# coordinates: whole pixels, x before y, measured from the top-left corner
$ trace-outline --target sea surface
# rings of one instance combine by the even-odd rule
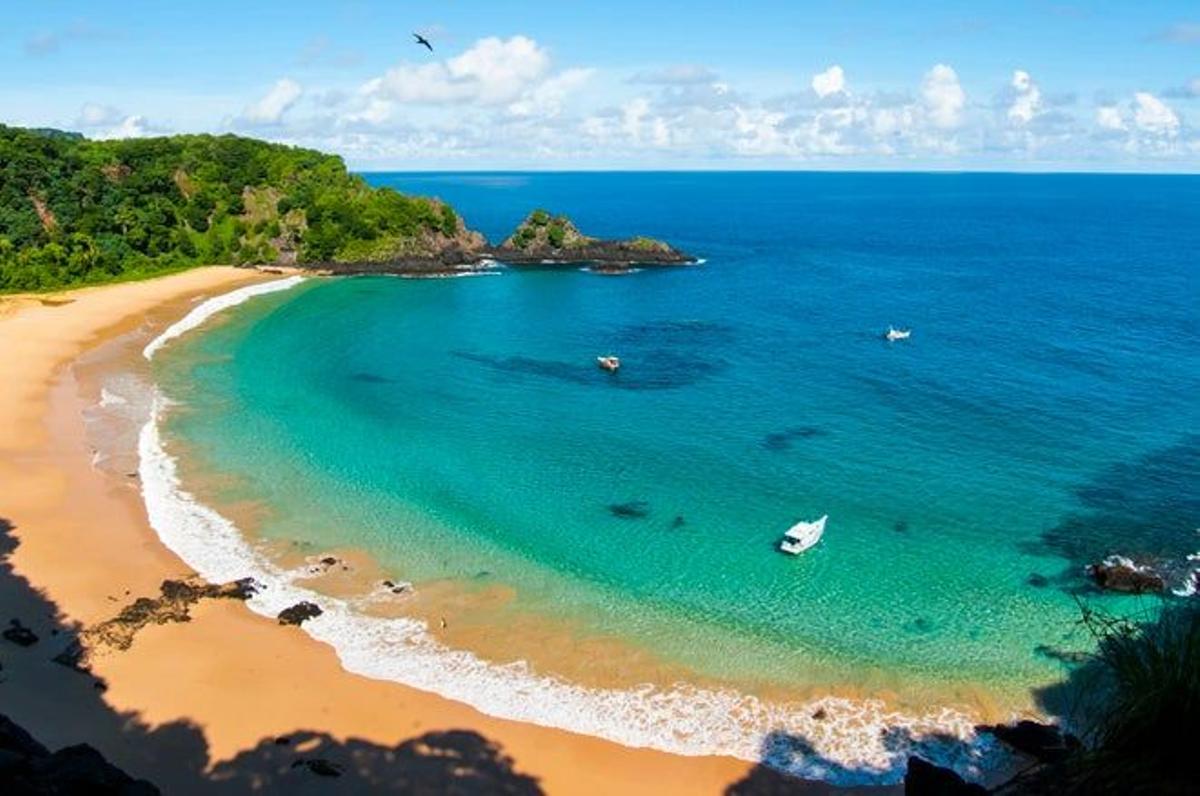
[[[245,534],[302,550],[355,549],[369,553],[392,579],[443,599],[474,665],[508,664],[508,674],[481,691],[442,681],[418,683],[494,711],[624,739],[618,721],[658,709],[648,691],[618,711],[578,694],[651,682],[658,693],[680,682],[763,700],[885,692],[935,708],[984,691],[999,704],[1037,707],[1037,690],[1064,678],[1063,653],[1088,646],[1078,624],[1080,598],[1118,614],[1152,615],[1157,600],[1099,596],[1088,588],[1082,567],[1113,553],[1167,564],[1182,592],[1189,556],[1200,546],[1200,178],[1162,176],[757,173],[419,174],[365,174],[370,184],[441,197],[497,243],[535,206],[567,214],[589,235],[661,237],[704,260],[698,265],[607,277],[569,268],[500,269],[476,278],[414,280],[383,277],[319,280],[254,298],[162,348],[153,362],[158,388],[174,405],[162,413],[161,436],[197,506],[256,508]],[[656,730],[691,739],[681,751],[743,753],[785,709],[746,722],[746,739],[671,720],[689,709],[672,700],[630,742],[656,746]],[[896,779],[889,760],[849,751],[850,768],[796,770],[842,782]],[[577,700],[558,711],[546,690],[522,706],[493,692],[536,677],[554,677]],[[824,540],[798,558],[776,550],[788,525],[828,514]],[[406,653],[381,638],[343,659],[380,677]],[[624,362],[618,374],[600,372],[594,357],[612,353]],[[906,342],[881,339],[889,325],[913,330]]]

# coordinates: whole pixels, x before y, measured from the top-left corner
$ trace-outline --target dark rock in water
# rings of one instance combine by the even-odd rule
[[[613,516],[623,519],[642,519],[649,515],[650,508],[648,503],[644,501],[632,501],[627,503],[617,504],[609,504],[608,509]]]
[[[330,556],[326,556],[328,557],[323,557],[320,561],[321,564],[327,567],[331,567],[337,565],[339,562],[337,558]]]
[[[824,435],[826,432],[819,428],[808,426],[803,426],[786,429],[782,431],[768,434],[762,439],[762,447],[768,450],[777,451],[789,450],[793,441],[797,439],[805,439]]]
[[[160,793],[156,787],[143,780],[136,780],[109,762],[94,748],[85,744],[70,746],[53,753],[5,716],[0,715],[0,791],[6,794],[40,796],[79,794],[102,796],[154,796]]]
[[[904,781],[904,793],[908,796],[986,796],[987,790],[979,785],[967,782],[954,771],[937,766],[917,756],[909,756]]]
[[[909,531],[909,523],[905,520],[898,520],[893,525],[893,531],[900,534],[907,534]]]
[[[586,263],[610,273],[635,265],[677,265],[695,262],[695,258],[681,252],[664,242],[645,237],[637,237],[627,240],[600,240],[582,234],[566,216],[555,216],[544,210],[532,211],[500,246],[490,249],[488,255],[499,261],[513,265],[564,265]]]
[[[932,624],[927,618],[919,617],[904,626],[909,632],[922,633],[930,632],[933,628]]]
[[[824,708],[820,708],[811,715],[814,720],[822,721],[827,718],[827,712]]]
[[[677,515],[672,522],[671,527],[672,530],[677,530],[684,527],[686,524],[686,519],[681,515]]]
[[[39,637],[29,628],[25,626],[18,620],[14,618],[10,620],[10,627],[6,628],[0,635],[7,640],[22,647],[29,647],[35,644],[39,641]]]
[[[1044,763],[1060,762],[1081,747],[1081,742],[1075,736],[1064,732],[1057,726],[1026,720],[1022,720],[1015,724],[976,727],[977,731],[990,733],[1011,748]]]
[[[391,580],[382,580],[382,585],[386,588],[390,589],[395,588],[396,584]]]
[[[1099,563],[1092,564],[1087,569],[1088,575],[1104,590],[1135,594],[1163,592],[1166,587],[1163,577],[1148,568],[1140,567],[1124,559],[1112,558]]]
[[[310,619],[320,616],[323,612],[322,608],[311,602],[303,601],[280,611],[277,617],[280,625],[294,625],[298,626]]]
[[[1031,573],[1026,581],[1028,585],[1038,588],[1043,588],[1049,585],[1049,579],[1042,575],[1037,573]]]
[[[341,766],[322,758],[303,758],[297,760],[292,763],[292,768],[305,767],[312,773],[318,776],[332,778],[340,777],[343,772]]]

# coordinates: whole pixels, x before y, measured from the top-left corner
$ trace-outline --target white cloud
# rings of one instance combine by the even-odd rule
[[[282,117],[299,99],[303,93],[302,87],[292,79],[285,78],[277,81],[265,95],[256,102],[246,107],[241,115],[244,120],[256,124],[278,124]]]
[[[1009,121],[1019,125],[1029,124],[1041,109],[1041,91],[1028,72],[1021,70],[1015,70],[1011,79],[1012,101],[1007,110],[1007,117]]]
[[[480,40],[462,54],[444,61],[420,65],[402,64],[364,85],[364,93],[400,102],[436,104],[473,103],[495,105],[514,102],[549,70],[550,60],[546,50],[525,36],[515,36],[506,40],[491,37]]]
[[[1148,92],[1137,92],[1134,96],[1134,122],[1140,130],[1156,135],[1171,137],[1177,136],[1181,125],[1179,116],[1167,105],[1161,100]]]
[[[921,95],[930,118],[935,127],[946,129],[956,128],[961,124],[966,95],[959,82],[957,74],[953,68],[944,64],[937,64],[925,74],[921,89]]]
[[[559,115],[567,98],[591,78],[594,73],[593,69],[573,68],[564,71],[545,80],[531,89],[521,98],[509,105],[508,110],[510,114],[521,117],[538,116],[552,117]]]
[[[145,118],[139,115],[131,115],[126,117],[114,127],[96,137],[102,140],[111,139],[123,139],[144,137],[151,134],[151,130]]]
[[[118,124],[125,116],[119,109],[110,106],[92,102],[88,102],[81,108],[77,123],[80,127],[93,127]]]
[[[823,71],[812,76],[811,87],[820,98],[825,98],[831,95],[844,92],[846,87],[844,71],[840,65],[834,65]]]
[[[1107,131],[1123,131],[1127,129],[1126,122],[1120,109],[1115,106],[1101,106],[1096,109],[1095,120],[1098,126]]]

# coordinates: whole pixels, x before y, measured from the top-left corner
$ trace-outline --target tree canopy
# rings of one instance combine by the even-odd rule
[[[113,141],[93,141],[56,131],[19,129],[0,125],[0,292],[42,290],[139,276],[201,264],[224,263],[312,263],[385,260],[399,256],[434,255],[445,241],[463,233],[462,222],[453,209],[437,200],[406,196],[388,188],[371,188],[336,156],[230,135],[192,135]]]

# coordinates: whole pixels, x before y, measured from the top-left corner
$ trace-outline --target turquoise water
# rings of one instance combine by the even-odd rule
[[[601,174],[593,175],[368,175],[372,182],[450,199],[471,223],[496,240],[535,205],[568,213],[591,234],[662,236],[707,260],[697,267],[606,277],[576,271],[526,270],[453,280],[360,279],[321,281],[253,300],[205,332],[182,339],[155,362],[165,392],[186,404],[167,424],[196,471],[210,472],[201,494],[214,502],[260,501],[266,509],[257,531],[271,538],[367,548],[396,576],[421,584],[444,580],[468,590],[499,584],[515,588],[518,608],[637,646],[706,676],[746,685],[868,681],[879,676],[1023,688],[1052,680],[1061,670],[1046,649],[1078,648],[1076,594],[1088,594],[1081,566],[1110,552],[1180,561],[1200,548],[1200,334],[1198,269],[1200,181],[1192,178],[979,175]],[[829,514],[825,540],[801,558],[781,556],[774,547],[792,521]],[[890,324],[914,328],[911,341],[888,345],[879,335]],[[612,352],[625,363],[616,377],[597,370],[594,356]],[[1096,597],[1116,611],[1145,610],[1144,602]]]

